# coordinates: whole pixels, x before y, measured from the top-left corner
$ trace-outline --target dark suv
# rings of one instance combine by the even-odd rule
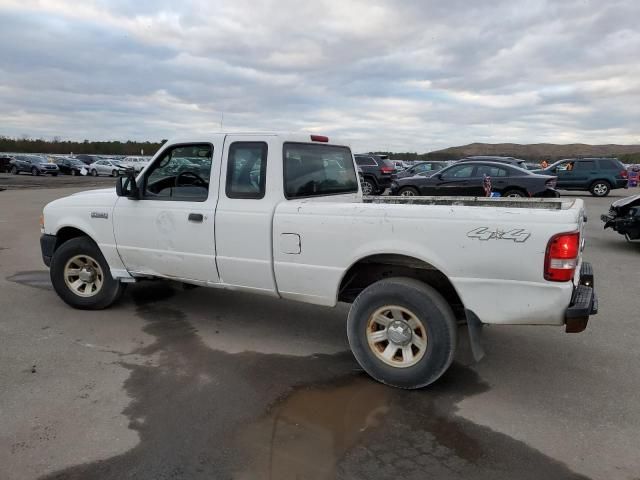
[[[608,195],[612,189],[627,188],[628,180],[628,173],[624,165],[617,158],[583,158],[579,159],[565,159],[557,162],[544,169],[535,172],[557,176],[557,188],[567,190],[577,190],[590,191],[593,196],[604,197]]]
[[[385,155],[363,154],[354,155],[356,163],[361,170],[361,181],[362,191],[364,195],[369,195],[380,194],[390,187],[392,181],[395,177],[396,169],[392,161]]]

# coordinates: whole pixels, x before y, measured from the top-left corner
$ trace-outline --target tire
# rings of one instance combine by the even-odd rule
[[[527,197],[526,196],[522,191],[514,189],[510,189],[512,190],[508,190],[502,194],[502,197],[521,198]]]
[[[52,176],[57,177],[58,175],[58,173],[53,173]]]
[[[72,176],[76,176],[77,175],[77,171],[75,169],[71,169],[70,175],[71,174]]]
[[[118,172],[117,170],[113,170],[111,174],[113,177],[117,177],[118,176]]]
[[[589,189],[592,195],[596,197],[605,197],[610,194],[611,189],[611,185],[608,181],[604,180],[598,180],[593,182]]]
[[[376,193],[377,189],[375,184],[369,179],[363,179],[361,183],[361,187],[362,189],[363,195],[373,195]]]
[[[50,267],[50,277],[55,291],[65,303],[77,309],[94,310],[107,308],[117,300],[124,290],[124,285],[112,278],[108,265],[97,245],[89,237],[76,237],[64,243],[54,251]],[[93,284],[96,288],[94,293],[86,291],[92,284],[82,281],[80,276],[69,274],[73,269],[77,270],[84,263],[94,272]],[[86,284],[84,288],[85,295],[71,286],[76,280]],[[81,261],[84,257],[86,262]],[[95,268],[96,264],[100,268]]]
[[[91,171],[91,175],[95,177],[99,176],[98,175],[98,173],[96,169],[92,169]]]
[[[12,166],[10,170],[10,173],[14,175],[20,174],[19,173],[18,168],[16,166]]]
[[[412,187],[403,187],[398,191],[398,195],[401,196],[410,196],[408,197],[415,196],[420,196],[419,192],[416,188]]]
[[[39,176],[40,174],[39,170],[37,168],[33,167],[31,170],[32,177],[33,176]]]
[[[407,389],[421,388],[435,382],[449,367],[454,357],[457,340],[456,319],[450,306],[436,290],[420,281],[409,278],[397,277],[378,281],[361,292],[352,305],[347,320],[347,335],[351,349],[357,361],[369,375],[380,382],[396,387]],[[406,335],[409,343],[403,347],[391,341],[391,335]],[[375,333],[384,337],[390,328],[394,328],[388,338],[376,343]],[[382,325],[372,319],[386,318],[387,326],[381,329]],[[383,359],[387,351],[394,352],[390,358]],[[405,357],[405,349],[407,345],[411,352]],[[421,338],[425,339],[421,346],[417,343]],[[414,329],[411,325],[420,325],[419,329]]]

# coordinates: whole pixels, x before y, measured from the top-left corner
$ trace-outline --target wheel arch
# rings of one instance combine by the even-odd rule
[[[68,226],[64,226],[59,228],[55,235],[56,237],[56,241],[54,249],[54,253],[62,244],[74,238],[85,237],[89,238],[91,241],[97,245],[97,243],[94,238],[85,231],[80,229],[76,227]]]
[[[400,276],[414,278],[423,282],[430,286],[440,293],[451,306],[458,317],[464,317],[464,305],[458,291],[445,273],[434,265],[424,260],[404,254],[382,254],[378,253],[365,256],[352,263],[343,275],[338,288],[337,300],[350,303],[355,299],[360,292],[370,285],[382,279]]]

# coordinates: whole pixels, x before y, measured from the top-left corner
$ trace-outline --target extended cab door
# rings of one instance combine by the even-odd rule
[[[222,283],[244,289],[268,294],[277,295],[272,262],[272,220],[275,207],[282,196],[282,178],[281,161],[274,164],[271,160],[282,156],[282,147],[275,136],[227,135],[225,139],[220,186],[220,192],[215,221],[216,235],[217,263]]]
[[[219,282],[215,259],[215,210],[218,197],[218,183],[222,145],[222,136],[207,143],[189,143],[169,145],[156,156],[152,164],[137,181],[142,194],[139,200],[119,196],[113,214],[114,231],[118,252],[129,272],[204,282]]]

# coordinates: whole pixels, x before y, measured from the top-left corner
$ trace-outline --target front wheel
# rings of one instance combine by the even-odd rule
[[[12,168],[10,170],[11,174],[16,175],[19,173],[18,168],[16,166],[12,166]]]
[[[111,174],[113,176],[111,177],[116,177],[118,176],[118,172],[117,170],[113,170]]]
[[[31,170],[32,177],[33,176],[39,176],[40,174],[39,170],[37,168],[33,167]]]
[[[67,241],[56,250],[51,260],[50,273],[52,284],[56,292],[66,303],[75,308],[92,310],[103,309],[109,306],[117,300],[124,289],[124,285],[112,277],[107,263],[96,244],[87,237],[78,237]]]
[[[58,175],[58,173],[53,173],[52,175],[53,177],[57,177]]]
[[[607,196],[610,192],[611,186],[606,180],[600,180],[593,183],[590,188],[590,191],[593,196],[599,197],[603,197]]]
[[[98,173],[96,169],[92,169],[91,171],[91,175],[95,177],[99,176],[98,175]]]
[[[77,171],[74,169],[71,170],[71,175],[74,176],[78,175],[77,174]]]
[[[398,193],[399,196],[411,197],[415,196],[419,196],[419,193],[417,189],[413,187],[405,187],[401,189],[400,189]]]
[[[449,304],[435,289],[415,279],[398,277],[378,281],[361,292],[352,305],[347,319],[347,331],[350,347],[359,364],[373,378],[388,385],[408,389],[421,388],[434,382],[447,370],[453,360],[457,339],[456,320]]]

